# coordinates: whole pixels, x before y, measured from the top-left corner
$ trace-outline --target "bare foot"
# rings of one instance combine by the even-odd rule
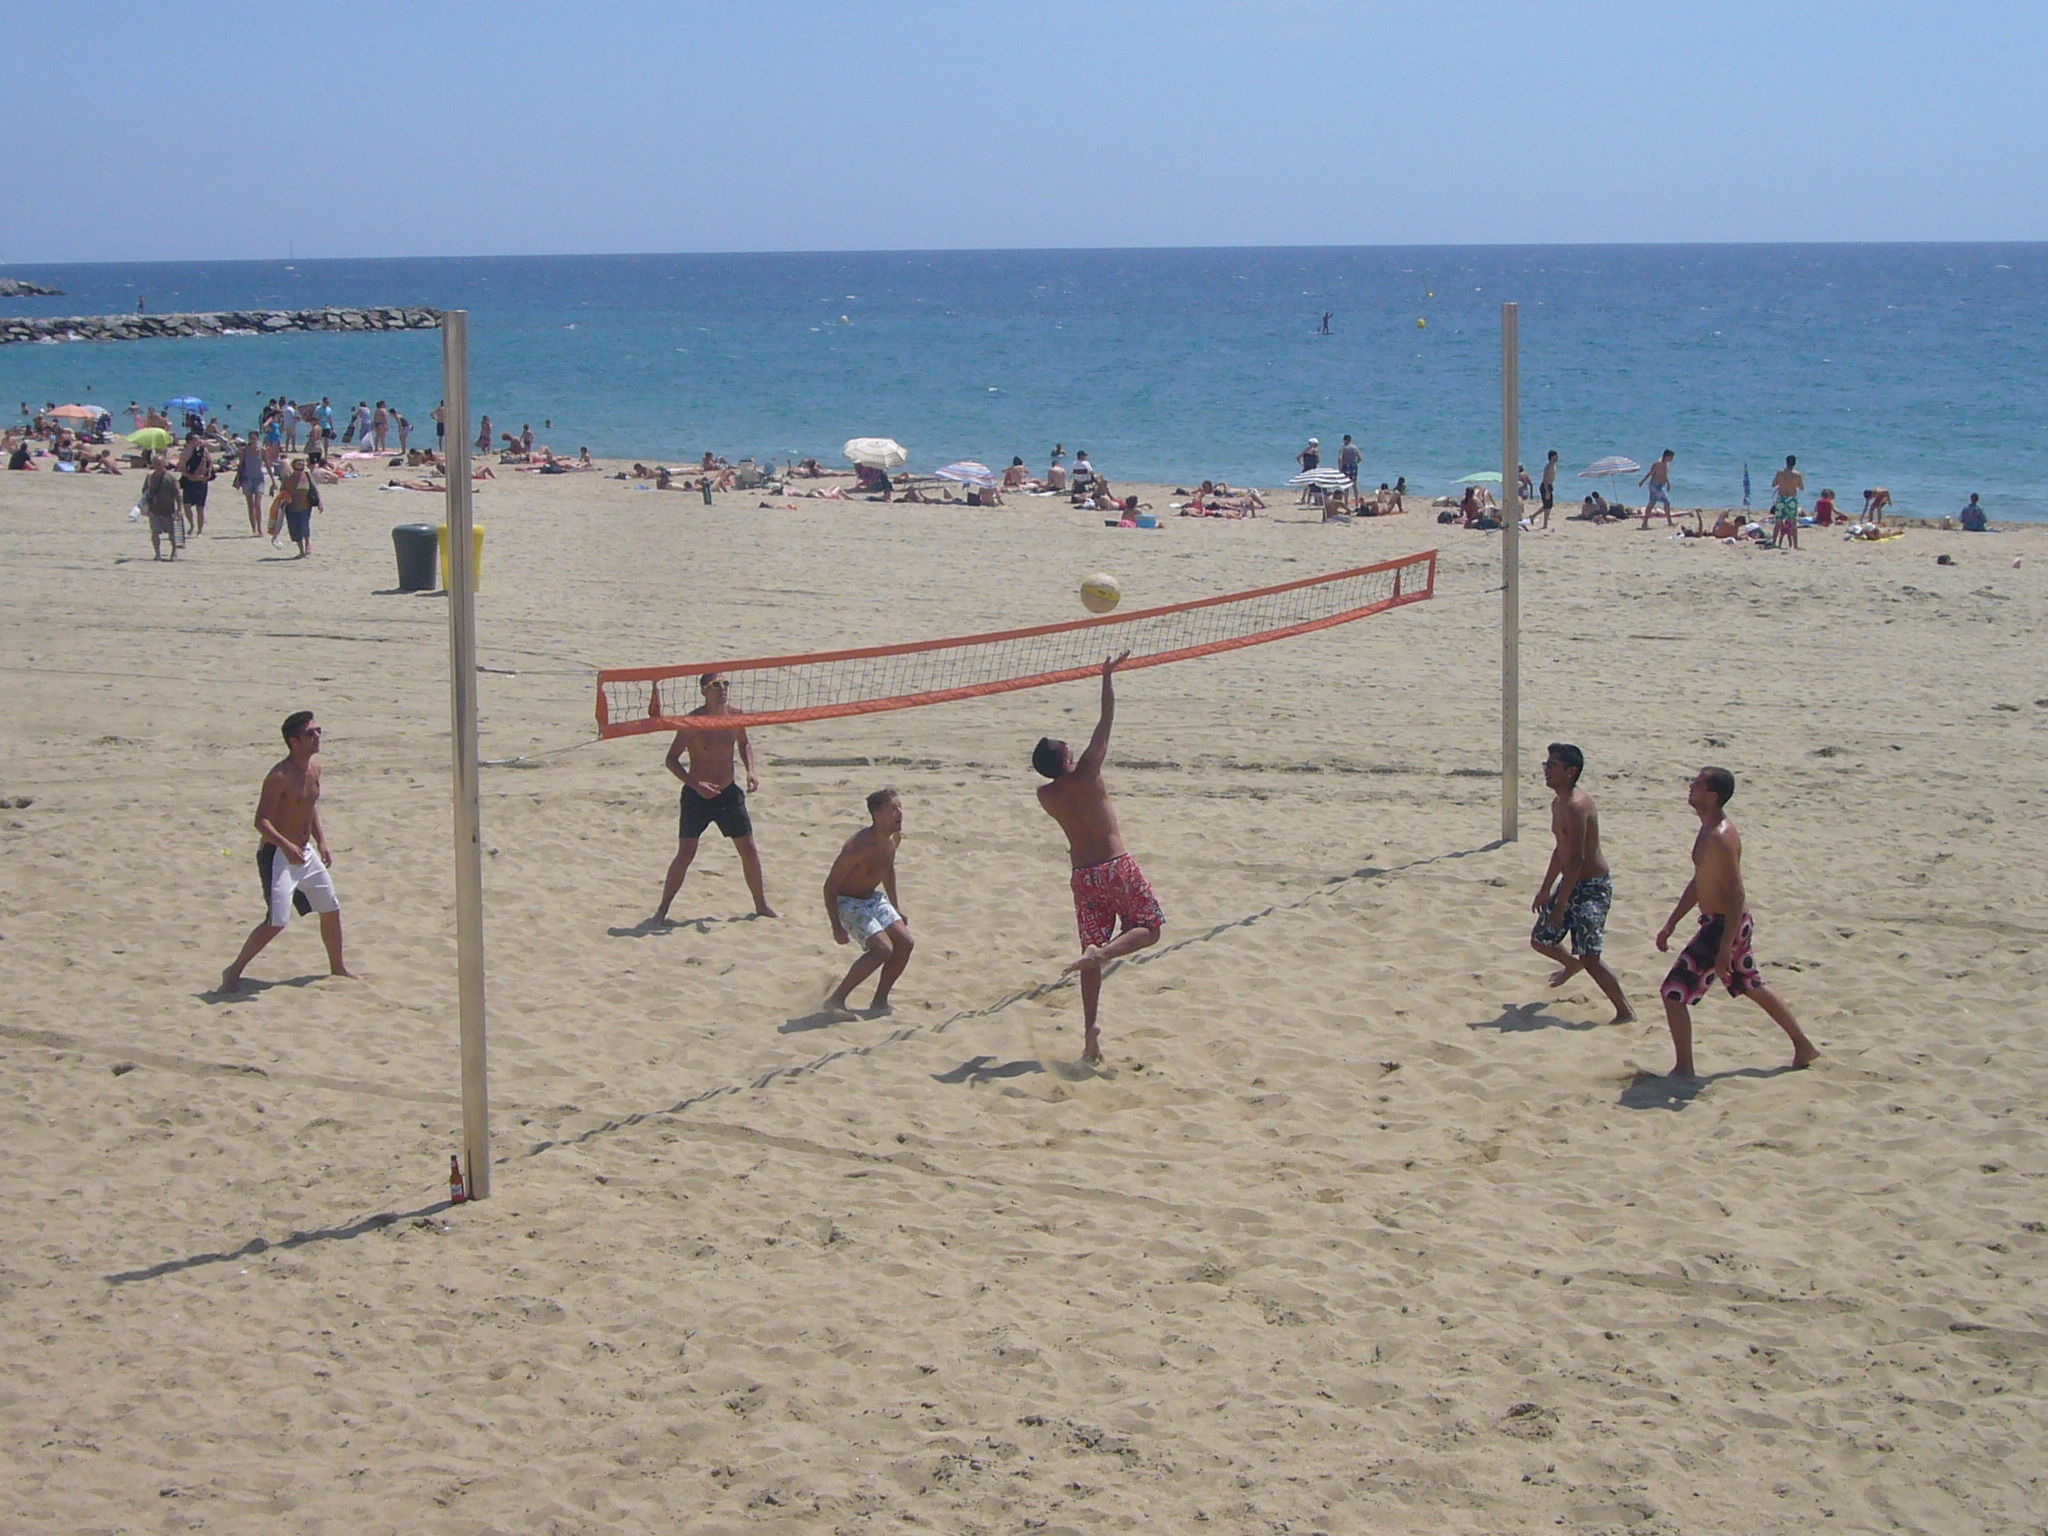
[[[331,970],[330,976],[348,979],[358,979],[355,974],[344,967],[338,967]]]
[[[671,919],[665,909],[656,912],[650,920],[650,926],[658,928],[667,928],[675,926],[675,920]]]
[[[1822,1054],[1809,1040],[1796,1049],[1791,1065],[1795,1069],[1803,1069],[1811,1065]]]
[[[224,993],[236,993],[242,989],[241,978],[232,969],[223,971],[218,990]]]
[[[859,1017],[846,1003],[843,999],[832,999],[828,998],[823,1005],[821,1010],[826,1017],[834,1022],[853,1022]]]
[[[1102,964],[1098,947],[1090,946],[1084,950],[1081,956],[1066,966],[1062,971],[1063,975],[1098,967]]]
[[[1676,1064],[1668,1076],[1674,1079],[1683,1080],[1693,1080],[1697,1078],[1697,1074],[1692,1063],[1688,1062]]]
[[[756,905],[755,912],[756,916],[772,918],[779,918],[779,913],[764,900]]]
[[[877,997],[866,1012],[868,1018],[893,1016],[893,1005],[885,998]]]
[[[1551,975],[1548,980],[1548,986],[1555,988],[1562,986],[1574,976],[1583,968],[1582,963],[1576,961],[1562,967]]]
[[[1611,1022],[1617,1025],[1632,1023],[1637,1020],[1637,1015],[1632,1007],[1625,1005],[1619,1009]]]
[[[1089,1030],[1084,1040],[1084,1048],[1081,1059],[1085,1063],[1092,1066],[1100,1066],[1103,1060],[1098,1033]]]

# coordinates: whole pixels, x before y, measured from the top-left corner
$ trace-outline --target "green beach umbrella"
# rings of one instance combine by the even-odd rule
[[[1463,484],[1467,483],[1478,484],[1501,485],[1503,476],[1498,472],[1487,471],[1469,474],[1461,478],[1457,483]]]
[[[145,427],[126,435],[128,441],[145,450],[160,450],[171,446],[173,439],[171,434],[162,428],[152,427]]]

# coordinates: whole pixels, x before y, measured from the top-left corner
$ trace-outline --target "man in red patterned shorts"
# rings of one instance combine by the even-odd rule
[[[1125,848],[1102,775],[1114,714],[1113,672],[1130,654],[1126,651],[1103,662],[1101,715],[1088,746],[1077,761],[1068,743],[1043,737],[1033,751],[1033,767],[1050,782],[1036,790],[1040,804],[1064,831],[1070,844],[1071,876],[1082,954],[1065,969],[1079,974],[1084,1011],[1084,1062],[1101,1063],[1097,1018],[1103,964],[1156,943],[1164,917],[1152,889]]]
[[[1674,1078],[1695,1077],[1690,1009],[1702,1000],[1717,977],[1732,997],[1749,997],[1788,1035],[1794,1050],[1791,1068],[1807,1068],[1821,1054],[1800,1027],[1788,1006],[1764,981],[1751,952],[1753,926],[1741,872],[1741,840],[1724,807],[1735,791],[1734,775],[1722,767],[1701,768],[1688,785],[1688,802],[1702,824],[1691,851],[1695,873],[1656,939],[1657,949],[1665,952],[1680,920],[1697,905],[1700,925],[1660,986],[1675,1051]]]

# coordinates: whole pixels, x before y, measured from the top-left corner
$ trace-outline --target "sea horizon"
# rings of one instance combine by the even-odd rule
[[[1462,475],[1499,468],[1499,304],[1520,303],[1521,457],[1534,474],[1555,446],[1572,500],[1593,484],[1578,473],[1597,458],[1674,452],[1678,505],[1740,505],[1745,467],[1758,506],[1785,454],[1797,454],[1811,493],[1830,486],[1853,509],[1866,486],[1887,486],[1901,514],[1950,515],[1975,491],[1998,520],[2048,519],[2048,416],[2026,384],[2048,364],[2048,242],[1019,248],[10,264],[0,272],[65,289],[62,298],[0,300],[0,316],[156,312],[399,304],[470,310],[473,408],[511,431],[528,422],[559,452],[680,462],[704,452],[838,462],[847,437],[895,436],[924,471],[961,457],[1041,469],[1053,444],[1086,450],[1113,481],[1283,483],[1310,435],[1331,462],[1344,432],[1358,438],[1369,484],[1405,476],[1415,492],[1446,491]],[[313,335],[0,347],[0,392],[29,407],[80,398],[108,407],[197,393],[242,428],[265,397],[391,400],[422,425],[438,394],[438,344],[419,333],[369,337]]]

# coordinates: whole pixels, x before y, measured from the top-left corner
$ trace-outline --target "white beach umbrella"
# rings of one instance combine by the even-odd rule
[[[1462,477],[1457,483],[1464,484],[1468,483],[1473,484],[1499,485],[1503,482],[1500,472],[1490,471],[1472,473]]]
[[[997,476],[986,465],[976,461],[957,461],[934,472],[936,477],[965,484],[970,484],[984,488],[993,488]]]
[[[1351,478],[1339,469],[1326,467],[1303,472],[1286,482],[1295,486],[1311,486],[1323,489],[1349,488],[1352,483]]]
[[[856,438],[846,441],[843,451],[844,456],[850,463],[885,470],[901,467],[907,460],[907,451],[892,438]]]
[[[1643,467],[1632,459],[1619,455],[1603,457],[1578,474],[1580,478],[1598,478],[1611,477],[1640,472]]]

